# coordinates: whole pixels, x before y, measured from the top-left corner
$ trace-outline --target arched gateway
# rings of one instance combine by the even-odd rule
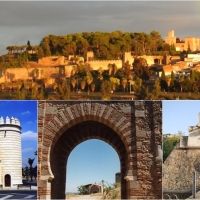
[[[162,198],[162,160],[161,155],[159,155],[162,139],[161,129],[162,125],[162,116],[161,101],[39,101],[38,106],[38,152],[39,182],[38,193],[39,199],[65,199],[66,166],[68,157],[71,152],[77,145],[86,140],[91,139],[100,139],[110,144],[115,149],[119,156],[121,168],[121,199],[133,199],[142,198],[147,199],[151,198],[158,199]]]

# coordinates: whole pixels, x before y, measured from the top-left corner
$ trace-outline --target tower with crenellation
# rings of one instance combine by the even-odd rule
[[[22,158],[21,139],[21,130],[20,121],[16,118],[10,117],[12,118],[6,117],[5,122],[3,117],[1,117],[0,120],[0,185],[2,185],[4,189],[15,188],[18,186],[16,185],[22,184]]]

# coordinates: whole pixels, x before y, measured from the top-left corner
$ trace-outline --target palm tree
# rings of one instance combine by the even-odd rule
[[[125,89],[127,84],[127,79],[125,78],[122,79],[122,85],[125,93]]]
[[[55,93],[58,87],[58,85],[55,81],[52,85],[54,91]]]
[[[81,85],[81,89],[84,90],[86,85],[86,81],[83,79],[82,78]]]
[[[103,75],[102,75],[104,70],[103,69],[101,66],[98,70],[99,76],[98,74],[98,78],[101,82],[103,79]]]
[[[93,93],[95,89],[95,84],[91,84],[91,89]]]
[[[112,66],[113,66],[113,75],[115,76],[116,73],[118,69],[116,64],[114,62]]]
[[[7,46],[6,48],[8,52],[8,54],[11,53],[11,46]]]
[[[85,78],[88,85],[88,96],[90,91],[89,89],[89,85],[93,82],[93,78],[91,73],[88,71],[86,73],[86,77]]]
[[[33,174],[33,169],[32,165],[35,159],[36,158],[32,159],[30,158],[29,157],[28,162],[30,166],[29,170],[30,169],[31,182],[32,181],[34,180],[32,180]]]
[[[113,67],[112,64],[108,64],[109,77],[112,73],[112,71]]]
[[[101,76],[103,72],[104,71],[102,67],[101,66],[98,70],[98,72]]]
[[[73,93],[74,91],[74,89],[76,84],[76,80],[77,79],[73,78],[72,77],[71,82],[73,89]]]
[[[75,75],[73,74],[77,73],[78,68],[76,67],[78,66],[73,66],[71,71],[71,75]]]

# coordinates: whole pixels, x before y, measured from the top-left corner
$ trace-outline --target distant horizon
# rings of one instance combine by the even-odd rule
[[[18,1],[8,2],[0,1],[0,23],[1,28],[0,39],[1,39],[0,54],[4,54],[7,52],[6,47],[12,45],[21,45],[26,44],[29,40],[33,45],[38,45],[42,39],[44,37],[48,35],[65,35],[73,33],[92,32],[98,31],[105,32],[112,32],[116,30],[120,30],[123,32],[144,32],[149,33],[153,30],[158,31],[164,40],[167,35],[169,30],[174,30],[176,38],[177,37],[183,38],[191,36],[200,38],[198,24],[200,24],[199,11],[200,2],[192,1],[179,2],[167,1],[124,1],[123,3],[120,1],[113,2],[101,1],[73,1],[61,1],[57,2],[49,1],[24,1],[22,2]]]
[[[115,149],[107,143],[101,140],[97,139],[90,139],[83,142],[76,146],[70,154],[68,159],[66,169],[66,188],[65,193],[69,192],[72,193],[76,193],[78,186],[90,184],[99,183],[103,180],[105,181],[105,184],[113,184],[115,181],[115,174],[120,171],[120,162],[119,157]]]
[[[63,37],[63,36],[67,36],[73,34],[81,34],[86,32],[89,33],[93,33],[97,32],[104,33],[112,33],[117,31],[121,31],[123,33],[141,33],[144,31],[127,31],[119,30],[107,31],[103,31],[97,30],[95,31],[86,31],[78,32],[74,32],[63,34],[50,34],[42,35],[44,36],[39,39],[38,37],[38,41],[40,41],[40,42],[36,44],[37,43],[32,44],[31,42],[31,46],[40,45],[40,43],[42,40],[44,38],[51,35]],[[174,29],[170,29],[174,31],[174,34],[176,38],[181,38],[179,39],[183,40],[186,38],[191,38],[189,37],[199,38],[200,40],[200,33],[199,36],[195,36],[189,35],[191,36],[186,36],[183,38],[178,35],[176,35],[176,33]],[[16,45],[15,43],[7,45],[7,47],[10,46],[15,46],[15,45],[17,46],[26,45],[28,41],[31,41],[29,40],[25,41],[24,40],[24,43],[19,44],[21,45]],[[143,33],[149,34],[153,31],[155,31],[161,34],[161,33],[157,30],[153,29],[149,32],[145,32]],[[167,31],[166,36],[164,37],[161,35],[161,37],[165,42],[165,37],[166,37],[168,36],[168,32]],[[8,52],[7,49],[5,55]],[[170,31],[169,29],[168,31]]]

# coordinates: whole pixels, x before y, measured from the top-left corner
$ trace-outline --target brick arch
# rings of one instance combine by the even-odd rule
[[[161,132],[162,122],[162,105],[160,101],[92,101],[88,102],[84,101],[75,102],[71,101],[41,101],[38,105],[39,108],[38,115],[38,177],[39,181],[38,186],[38,193],[39,199],[64,198],[63,192],[54,197],[50,194],[56,194],[56,186],[59,180],[64,188],[65,180],[63,175],[60,180],[58,175],[54,176],[58,170],[65,174],[67,158],[69,154],[74,147],[70,146],[65,151],[66,155],[64,155],[62,148],[56,148],[62,144],[67,147],[70,143],[67,140],[71,141],[75,146],[84,140],[92,138],[90,134],[82,135],[81,130],[78,137],[64,139],[65,134],[82,123],[98,123],[102,126],[105,126],[108,131],[113,133],[112,139],[93,134],[93,136],[109,143],[114,147],[120,157],[120,163],[124,173],[121,179],[125,180],[125,189],[122,196],[128,199],[136,199],[138,198],[147,199],[151,198],[158,199],[162,198],[162,162],[160,158],[160,150],[162,138]],[[119,146],[114,142],[115,139],[121,142]],[[53,159],[58,159],[54,163]]]
[[[85,121],[95,121],[100,122],[106,125],[116,132],[120,137],[124,143],[128,153],[130,150],[131,124],[123,115],[116,110],[108,106],[102,104],[96,103],[92,107],[90,103],[82,103],[80,104],[76,104],[60,112],[55,116],[51,120],[46,126],[44,132],[43,140],[46,145],[48,153],[53,149],[57,141],[62,135],[66,130],[78,123]],[[45,175],[49,175],[49,179],[53,179],[53,175],[50,168],[49,159],[47,159],[44,164],[48,170]]]
[[[116,151],[119,155],[120,165],[122,176],[121,182],[123,186],[121,189],[121,193],[125,200],[126,196],[126,181],[124,178],[126,175],[128,162],[127,159],[127,154],[125,146],[120,138],[112,129],[105,125],[101,123],[93,121],[85,121],[77,124],[68,129],[61,137],[57,142],[50,156],[50,164],[52,172],[54,176],[51,187],[51,198],[56,199],[64,198],[65,185],[66,181],[66,177],[60,174],[67,174],[66,169],[67,161],[68,157],[73,149],[80,143],[89,139],[98,139],[106,142],[110,144]]]

